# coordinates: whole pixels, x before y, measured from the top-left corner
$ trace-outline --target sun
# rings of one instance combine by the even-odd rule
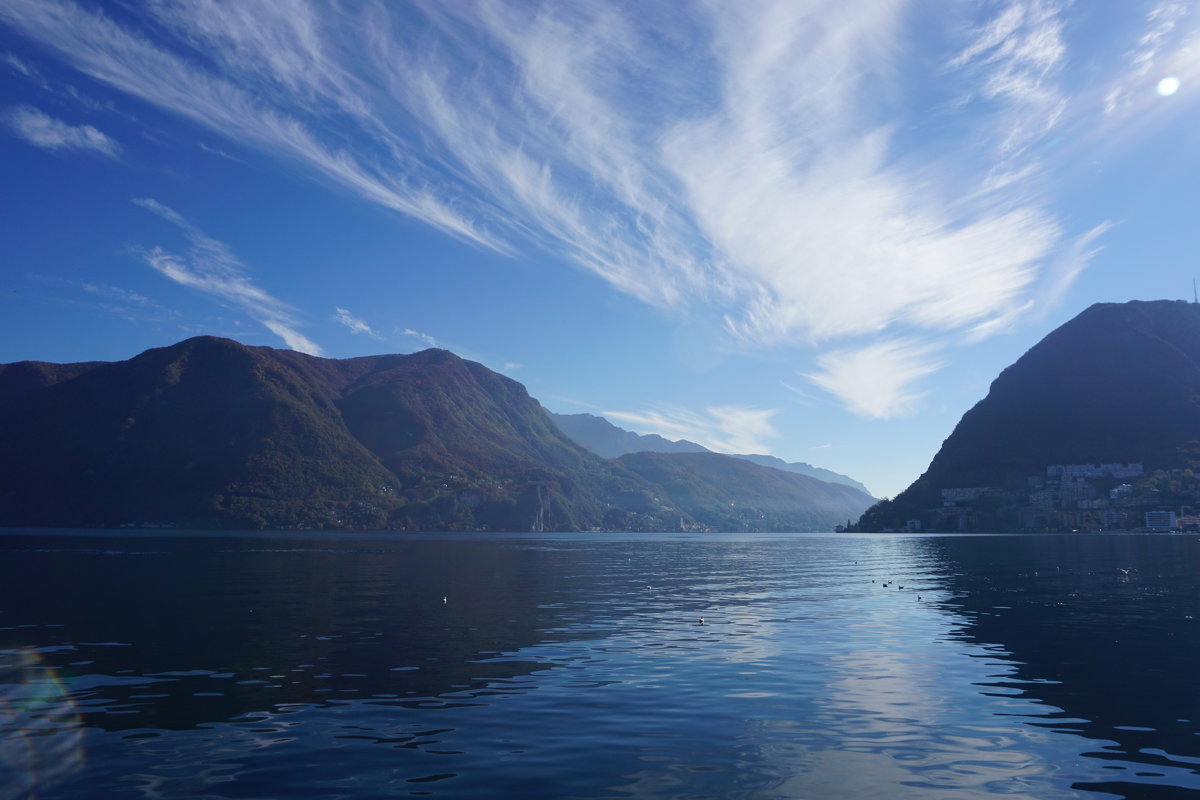
[[[1161,79],[1156,86],[1156,90],[1159,95],[1165,97],[1170,96],[1176,93],[1180,87],[1180,78],[1171,76]]]

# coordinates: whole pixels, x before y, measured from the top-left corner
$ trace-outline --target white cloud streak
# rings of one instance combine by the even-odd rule
[[[1098,242],[1105,233],[1114,227],[1113,223],[1105,221],[1073,239],[1051,266],[1048,279],[1043,289],[1044,295],[1040,304],[1042,308],[1051,308],[1056,305],[1073,284],[1095,255],[1102,249]]]
[[[999,149],[1003,159],[998,166],[1011,168],[1011,160],[1058,123],[1068,100],[1054,81],[1067,54],[1063,38],[1062,3],[1045,0],[1026,0],[1001,6],[997,16],[976,31],[973,41],[951,62],[951,67],[972,69],[983,79],[979,89],[981,96],[1006,108],[1005,122],[1000,128]]]
[[[247,268],[233,253],[227,245],[204,234],[174,210],[151,198],[136,198],[132,202],[178,227],[184,232],[188,245],[187,256],[174,255],[157,246],[141,254],[147,264],[164,276],[182,285],[213,296],[243,311],[285,342],[289,348],[312,355],[322,355],[321,348],[298,331],[293,309],[289,305],[254,285],[247,272]]]
[[[105,284],[95,284],[87,282],[81,282],[80,287],[87,293],[103,298],[135,306],[149,307],[155,305],[151,299],[134,291]]]
[[[867,346],[838,350],[821,355],[818,360],[820,371],[807,376],[815,383],[841,400],[850,411],[867,418],[884,419],[904,415],[913,411],[922,394],[910,387],[922,378],[937,370],[940,366],[930,345],[911,339],[881,340]]]
[[[1147,28],[1138,40],[1136,48],[1130,55],[1130,62],[1138,77],[1144,77],[1150,74],[1161,51],[1169,45],[1171,35],[1192,10],[1186,2],[1165,2],[1152,9],[1146,17]]]
[[[13,134],[33,145],[47,150],[78,150],[95,152],[113,159],[120,158],[121,148],[115,140],[90,125],[74,126],[54,118],[35,108],[28,106],[19,106],[8,111],[4,116],[4,120]]]
[[[1106,90],[1104,97],[1104,113],[1111,125],[1120,125],[1127,133],[1123,138],[1128,139],[1129,122],[1134,119],[1141,127],[1153,124],[1157,115],[1148,112],[1156,106],[1162,108],[1162,98],[1153,90],[1163,78],[1174,78],[1180,87],[1191,90],[1192,98],[1196,97],[1196,85],[1200,80],[1200,5],[1194,0],[1167,0],[1156,5],[1146,14],[1140,34],[1125,55],[1126,62]],[[1172,105],[1180,107],[1179,97],[1172,97]]]
[[[178,312],[164,307],[150,298],[138,292],[110,284],[79,280],[28,272],[27,277],[31,281],[44,286],[69,290],[73,294],[82,293],[86,298],[86,305],[133,322],[178,322],[180,316]],[[80,302],[73,298],[67,302]]]
[[[1093,248],[1075,248],[1060,222],[1032,197],[1045,166],[1041,143],[1064,129],[1073,101],[1061,78],[1069,57],[1064,0],[1005,0],[984,5],[989,17],[947,23],[945,55],[921,74],[903,74],[905,50],[916,35],[910,0],[759,0],[753,3],[561,4],[489,1],[331,4],[305,0],[163,0],[146,6],[155,37],[64,0],[7,0],[0,18],[93,78],[249,149],[273,154],[364,199],[503,254],[528,246],[561,256],[647,304],[715,316],[743,346],[821,347],[817,382],[859,413],[884,417],[910,409],[918,394],[912,385],[935,368],[928,345],[953,332],[973,340],[1004,330],[1078,272],[1056,267],[1065,257],[1082,267]],[[849,400],[860,367],[893,359],[870,403]],[[1180,16],[1166,5],[1137,51],[1159,54]],[[928,100],[910,87],[951,84],[960,109],[948,134],[943,102]]]
[[[0,7],[0,19],[59,51],[76,68],[98,80],[249,147],[285,157],[372,202],[413,217],[446,232],[487,247],[506,251],[506,245],[481,231],[430,190],[400,170],[374,169],[345,151],[324,145],[303,122],[260,98],[258,94],[217,76],[141,37],[103,15],[58,0],[12,0]],[[289,24],[286,9],[278,3],[237,4],[252,16],[230,14],[231,21],[264,28]],[[165,13],[184,5],[165,3],[158,7]],[[225,13],[217,4],[199,4],[214,12]],[[195,31],[195,44],[202,44],[203,31]]]
[[[0,62],[7,64],[12,69],[27,78],[34,78],[36,73],[28,63],[11,53],[5,53],[0,58]]]
[[[364,334],[375,339],[381,339],[382,337],[372,329],[372,328],[365,320],[352,314],[349,310],[340,307],[336,307],[334,315],[332,319],[350,330],[353,334]]]
[[[428,347],[432,348],[436,348],[440,346],[437,340],[431,335],[411,329],[406,328],[399,331],[401,335],[418,339],[420,341]]]
[[[683,439],[697,443],[717,452],[740,454],[770,454],[770,448],[766,440],[778,437],[771,418],[778,412],[774,409],[759,409],[736,405],[711,406],[700,412],[674,407],[639,412],[603,411],[603,416],[619,421],[644,434],[655,433],[672,440]]]

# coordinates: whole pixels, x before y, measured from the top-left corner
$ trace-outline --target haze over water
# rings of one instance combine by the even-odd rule
[[[584,535],[48,534],[11,532],[0,539],[0,798],[55,798],[695,797],[752,798],[1191,797],[1200,789],[1200,697],[1195,688],[1200,609],[1200,541],[1193,536]]]

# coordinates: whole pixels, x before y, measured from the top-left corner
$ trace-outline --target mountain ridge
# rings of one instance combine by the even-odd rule
[[[638,452],[716,452],[699,444],[684,439],[670,440],[657,434],[640,434],[620,428],[603,417],[585,413],[568,415],[547,412],[560,429],[580,445],[606,458],[617,458],[626,454]],[[869,495],[867,487],[851,477],[803,462],[788,462],[774,456],[755,454],[740,454],[726,453],[729,457],[741,459],[776,469],[815,478],[822,481],[847,485]]]
[[[923,473],[904,492],[867,510],[858,525],[865,530],[903,527],[909,519],[923,521],[939,516],[933,511],[944,504],[943,489],[994,489],[996,505],[1002,493],[1019,493],[1046,476],[1048,466],[1075,464],[1141,463],[1147,471],[1184,466],[1183,449],[1200,436],[1200,306],[1183,301],[1132,301],[1094,304],[1038,342],[993,381],[986,396],[965,413]]]
[[[122,361],[56,365],[27,361],[0,367],[0,526],[97,527],[146,524],[206,528],[302,528],[416,530],[650,530],[707,529],[711,527],[637,470],[645,465],[602,459],[566,437],[520,383],[442,349],[337,360],[212,337],[196,337]],[[785,504],[738,517],[741,530],[781,529],[802,524],[824,530],[867,507],[871,498],[850,491],[834,497],[819,486],[794,482],[784,487]],[[761,480],[732,466],[709,466],[678,485]]]

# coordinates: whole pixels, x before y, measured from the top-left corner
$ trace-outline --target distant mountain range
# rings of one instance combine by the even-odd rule
[[[853,488],[710,453],[634,454],[605,460],[569,439],[519,383],[444,350],[337,360],[199,336],[122,361],[57,365],[32,361],[0,366],[0,526],[94,527],[164,525],[204,529],[275,528],[450,530],[823,530],[860,514],[873,499]]]
[[[1200,305],[1179,301],[1132,302],[1094,305],[1044,338],[994,380],[986,397],[964,415],[923,474],[899,496],[871,507],[858,524],[864,531],[903,527],[909,519],[928,521],[945,502],[943,489],[994,489],[993,506],[1003,502],[1003,492],[1025,492],[1054,465],[1142,462],[1147,470],[1179,468],[1196,455],[1200,429]],[[977,512],[989,502],[986,496],[974,505]]]
[[[615,458],[626,454],[639,452],[680,453],[714,452],[699,444],[686,440],[669,440],[657,434],[640,435],[614,425],[605,418],[585,413],[566,415],[548,412],[556,424],[575,442],[605,458]],[[787,462],[774,456],[749,454],[727,454],[732,457],[750,461],[759,465],[816,478],[823,481],[851,486],[864,493],[870,494],[865,485],[847,476],[803,462]]]
[[[683,453],[712,452],[701,445],[685,440],[672,441],[656,434],[641,435],[621,428],[602,417],[584,413],[566,415],[547,412],[560,429],[578,444],[604,458],[616,458],[625,454],[638,452]]]

